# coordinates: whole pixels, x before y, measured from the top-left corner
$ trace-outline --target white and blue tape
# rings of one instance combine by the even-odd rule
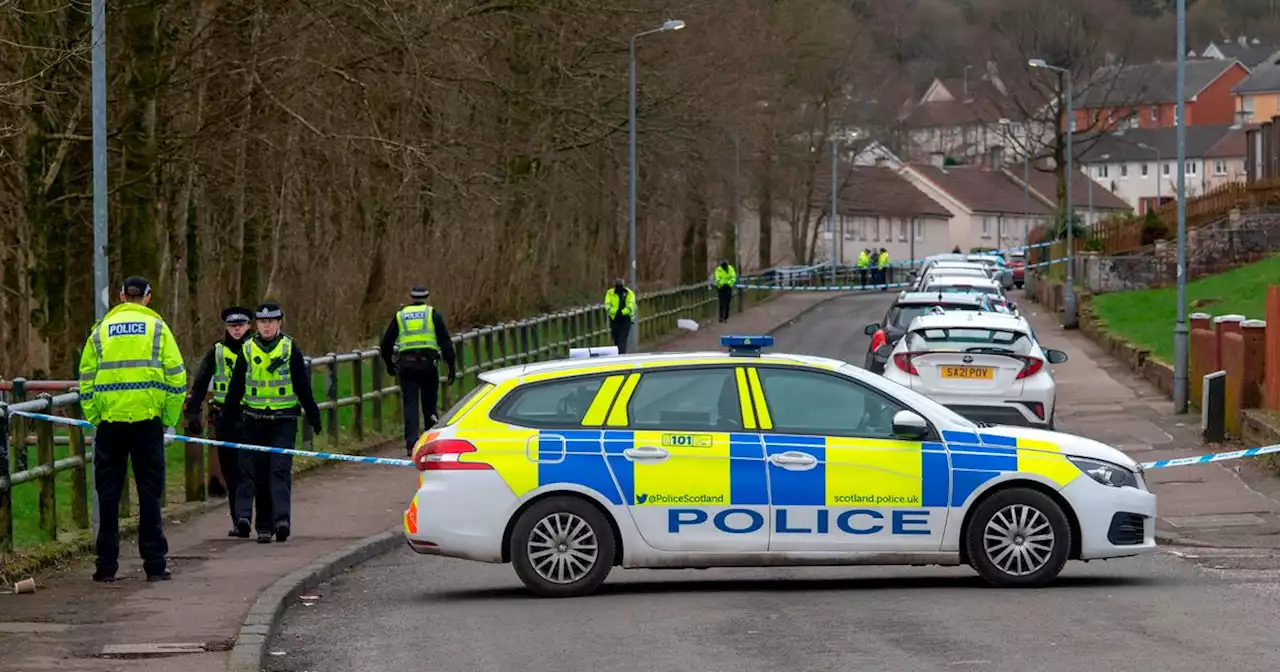
[[[166,438],[178,441],[262,452],[273,453],[385,466],[414,467],[413,461],[404,459],[358,456],[321,452],[314,452],[221,441],[171,434],[165,434]],[[1142,469],[1147,470],[1212,463],[1254,457],[1267,454],[1280,453],[1280,444],[1195,456],[1141,463]],[[45,414],[10,410],[9,414],[39,420],[91,429],[93,425],[87,421]]]
[[[270,453],[376,465],[406,467],[414,467],[412,460],[403,459],[361,456],[321,452],[316,452],[222,441],[172,434],[165,434],[166,439],[182,442]],[[84,420],[23,411],[9,410],[9,414],[54,423],[92,429],[94,425]]]

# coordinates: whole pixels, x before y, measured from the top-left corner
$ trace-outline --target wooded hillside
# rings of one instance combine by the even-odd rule
[[[743,200],[806,202],[824,150],[821,134],[835,122],[891,127],[903,103],[936,76],[950,76],[1003,52],[992,45],[1033,38],[1044,53],[1070,61],[1079,48],[1052,42],[1056,31],[1001,33],[1011,19],[1052,22],[1073,12],[1107,20],[1106,38],[1137,45],[1135,57],[1172,54],[1172,20],[1158,0],[437,0],[114,0],[108,3],[110,258],[113,285],[128,273],[146,275],[156,287],[154,306],[172,322],[189,357],[218,335],[221,306],[271,297],[283,301],[290,330],[314,351],[369,342],[413,284],[423,283],[456,328],[595,299],[613,277],[626,274],[628,38],[671,17],[688,22],[685,30],[646,36],[639,41],[639,272],[641,291],[704,279],[715,259],[731,251],[735,185]],[[85,0],[0,0],[0,374],[68,376],[92,319],[89,3]],[[1197,31],[1233,29],[1211,15]],[[1197,1],[1195,10],[1250,3]]]

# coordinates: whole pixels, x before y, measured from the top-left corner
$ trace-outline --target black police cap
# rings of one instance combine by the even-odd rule
[[[410,294],[411,298],[418,299],[426,299],[429,295],[429,291],[424,286],[415,286],[411,288]]]
[[[282,319],[283,313],[278,303],[274,302],[265,302],[260,304],[255,314],[255,319]]]
[[[151,294],[151,287],[148,280],[139,276],[131,276],[124,281],[121,292],[127,296],[134,297],[143,297]]]
[[[234,306],[223,309],[222,313],[222,318],[225,325],[232,325],[247,324],[250,320],[251,311],[247,308],[240,306]]]

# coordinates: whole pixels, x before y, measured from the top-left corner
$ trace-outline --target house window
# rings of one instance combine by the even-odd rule
[[[1162,172],[1164,176],[1169,176],[1171,172],[1171,164],[1168,162],[1164,162],[1162,165]]]
[[[904,242],[908,240],[908,236],[907,229],[908,224],[906,220],[899,220],[899,241]]]
[[[879,241],[879,229],[880,219],[878,215],[872,223],[872,241]]]
[[[1100,178],[1108,178],[1108,166],[1104,164],[1095,167],[1095,177]]]
[[[915,241],[922,241],[924,238],[924,228],[919,221],[912,219],[912,226],[914,230]]]
[[[986,238],[991,238],[991,217],[983,217],[981,224],[981,237]]]
[[[1149,108],[1149,117],[1150,121],[1155,122],[1159,120],[1159,107],[1154,105]]]
[[[1226,175],[1227,171],[1226,161],[1222,159],[1215,159],[1213,167],[1215,177],[1216,176],[1221,176]]]
[[[1148,164],[1144,163],[1141,166],[1141,177],[1145,178],[1148,177],[1149,172],[1149,168]]]
[[[1242,109],[1245,114],[1246,121],[1252,119],[1254,111],[1254,100],[1252,96],[1247,96],[1242,99]]]
[[[1186,161],[1184,165],[1184,169],[1187,175],[1196,175],[1198,172],[1198,162],[1192,161]]]
[[[1127,164],[1120,164],[1119,169],[1120,169],[1119,174],[1119,178],[1128,178],[1128,173]]]

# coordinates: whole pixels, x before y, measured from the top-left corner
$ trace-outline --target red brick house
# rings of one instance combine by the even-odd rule
[[[1176,126],[1177,78],[1176,62],[1157,62],[1145,64],[1102,68],[1095,72],[1088,85],[1077,89],[1074,104],[1074,127],[1080,131],[1108,131],[1123,128],[1168,128]],[[1188,59],[1186,63],[1184,92],[1188,126],[1233,124],[1236,105],[1231,89],[1249,75],[1249,69],[1235,59]]]

